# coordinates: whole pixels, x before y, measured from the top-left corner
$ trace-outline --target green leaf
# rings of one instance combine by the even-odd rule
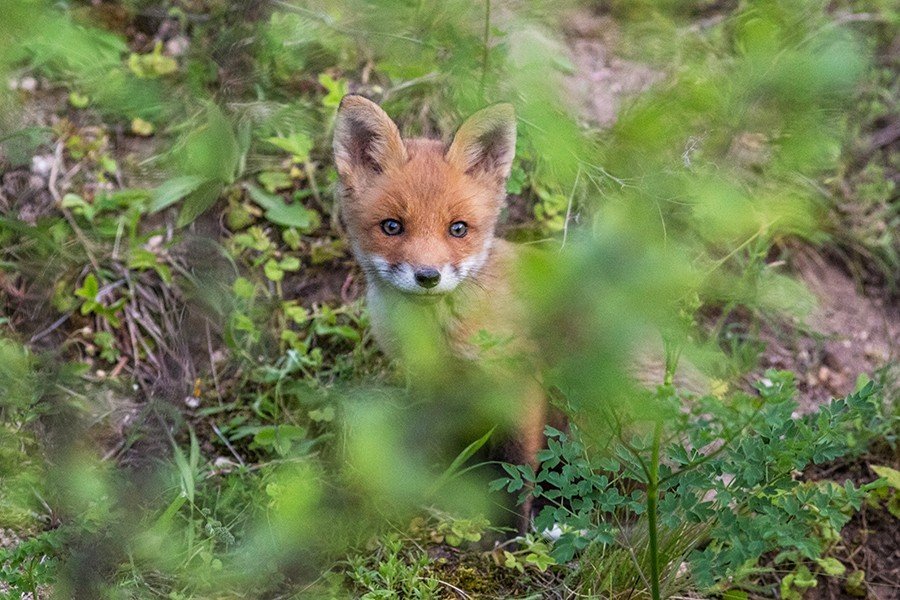
[[[287,137],[270,137],[265,140],[281,149],[291,153],[295,162],[306,162],[309,158],[309,154],[313,146],[313,140],[307,135],[303,133],[294,133]]]
[[[348,93],[349,89],[348,82],[342,79],[336,80],[327,73],[323,73],[319,75],[318,81],[326,89],[328,93],[322,100],[323,107],[337,108],[342,98]]]
[[[69,103],[73,108],[80,109],[84,108],[88,106],[90,102],[90,100],[88,96],[75,91],[71,91],[68,99]]]
[[[273,194],[278,191],[289,188],[293,186],[293,182],[288,174],[282,171],[263,171],[256,178],[268,193]]]
[[[306,437],[307,432],[306,428],[293,425],[279,425],[277,426],[265,426],[260,428],[254,436],[254,443],[260,446],[273,448],[277,452],[282,455],[288,453],[293,445],[294,441],[301,440]]]
[[[545,572],[549,566],[556,564],[555,559],[550,555],[542,553],[528,553],[525,558],[526,563],[535,565],[540,572]]]
[[[183,451],[178,445],[173,443],[173,455],[180,478],[180,482],[182,494],[191,504],[194,501],[195,487],[194,473]]]
[[[863,597],[867,596],[867,588],[865,580],[865,571],[861,570],[857,570],[849,575],[844,585],[845,589],[850,595],[858,597]]]
[[[253,298],[255,291],[255,287],[251,281],[243,277],[238,277],[233,284],[233,291],[237,297],[247,300]]]
[[[838,559],[831,557],[821,558],[816,559],[816,562],[825,574],[829,576],[841,576],[846,572],[846,568]]]
[[[151,529],[155,534],[162,535],[168,533],[175,515],[178,511],[185,503],[187,499],[184,495],[180,494],[173,499],[173,500],[152,526]]]
[[[355,342],[359,342],[361,338],[358,331],[349,326],[343,325],[328,325],[321,323],[317,323],[315,330],[318,335],[333,335]]]
[[[305,308],[294,303],[284,303],[283,308],[284,314],[295,323],[299,325],[305,323],[309,318],[309,313]]]
[[[870,465],[870,468],[881,478],[885,479],[888,485],[896,490],[900,490],[900,471],[886,466],[874,465]]]
[[[187,135],[186,140],[172,158],[185,174],[194,175],[228,184],[234,182],[241,159],[241,148],[230,122],[216,105],[209,103],[205,123]]]
[[[461,452],[457,456],[437,480],[431,489],[432,493],[439,489],[459,472],[463,465],[467,461],[481,448],[486,444],[494,432],[497,427],[493,427],[481,437],[471,443]]]
[[[203,183],[186,197],[177,221],[177,226],[182,227],[189,224],[215,204],[222,192],[223,186],[219,181],[208,180]]]
[[[89,300],[95,300],[99,291],[99,284],[97,279],[93,273],[89,273],[85,278],[81,288],[80,288],[75,291],[76,296]]]
[[[136,135],[143,137],[147,137],[153,134],[155,130],[154,125],[149,121],[139,118],[134,118],[131,123],[131,131]]]
[[[267,193],[255,185],[249,184],[246,187],[251,198],[258,205],[266,210],[265,217],[271,222],[288,227],[295,227],[305,232],[313,231],[321,224],[321,220],[317,212],[309,209],[299,203],[286,204],[280,196]]]
[[[317,422],[331,422],[335,417],[335,409],[331,406],[327,406],[323,408],[313,410],[308,413],[310,419]]]
[[[155,78],[171,74],[177,71],[178,64],[176,60],[162,54],[162,42],[157,42],[152,52],[147,54],[139,54],[133,53],[129,56],[128,65],[131,72],[137,77],[143,79],[148,79]]]
[[[87,220],[92,221],[96,213],[94,206],[87,202],[81,197],[72,193],[68,193],[62,198],[61,205],[65,208],[71,208],[77,214],[85,217]]]
[[[297,257],[293,256],[287,256],[282,259],[279,263],[280,268],[285,271],[297,271],[300,267],[300,261]]]
[[[273,259],[268,259],[264,265],[264,275],[270,280],[274,282],[282,281],[284,277],[284,271],[279,266],[277,262]]]
[[[204,177],[192,175],[178,177],[166,181],[153,191],[149,207],[149,211],[153,213],[157,212],[173,204],[199,188],[203,183],[207,181]]]

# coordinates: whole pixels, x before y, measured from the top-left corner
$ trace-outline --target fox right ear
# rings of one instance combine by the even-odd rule
[[[336,167],[341,180],[351,188],[360,184],[363,179],[401,165],[409,159],[397,126],[378,105],[362,96],[352,94],[344,96],[338,109],[335,127],[333,147]]]
[[[486,176],[503,186],[509,175],[515,152],[516,132],[516,119],[513,104],[502,103],[490,106],[479,111],[467,119],[458,130],[445,155],[448,161],[467,173],[479,176]]]

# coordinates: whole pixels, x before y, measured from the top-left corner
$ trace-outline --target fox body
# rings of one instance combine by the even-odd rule
[[[446,349],[457,358],[477,359],[478,349],[471,339],[482,330],[496,337],[512,339],[520,351],[526,345],[521,311],[509,280],[517,247],[495,236],[496,223],[506,198],[506,185],[515,151],[516,123],[512,105],[500,104],[483,109],[464,122],[448,145],[432,139],[402,139],[396,125],[379,106],[359,95],[348,95],[342,100],[335,125],[334,156],[339,177],[338,200],[352,250],[367,279],[367,299],[375,338],[387,354],[402,359],[395,315],[423,311],[435,320]],[[516,408],[519,419],[518,447],[525,461],[532,462],[543,441],[543,395],[537,385]]]

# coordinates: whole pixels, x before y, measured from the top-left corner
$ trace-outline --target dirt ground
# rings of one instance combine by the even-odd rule
[[[852,392],[858,376],[863,373],[872,376],[880,368],[898,364],[898,342],[900,338],[900,307],[882,292],[863,293],[856,281],[838,265],[809,250],[800,250],[792,265],[798,277],[815,296],[818,306],[806,321],[806,329],[778,333],[768,328],[761,333],[766,345],[761,367],[793,370],[798,375],[802,409],[808,411],[836,396],[843,396]]]

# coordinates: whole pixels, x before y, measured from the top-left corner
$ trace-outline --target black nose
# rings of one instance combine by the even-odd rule
[[[436,269],[427,267],[416,270],[415,277],[416,282],[423,288],[433,288],[440,282],[440,272]]]

